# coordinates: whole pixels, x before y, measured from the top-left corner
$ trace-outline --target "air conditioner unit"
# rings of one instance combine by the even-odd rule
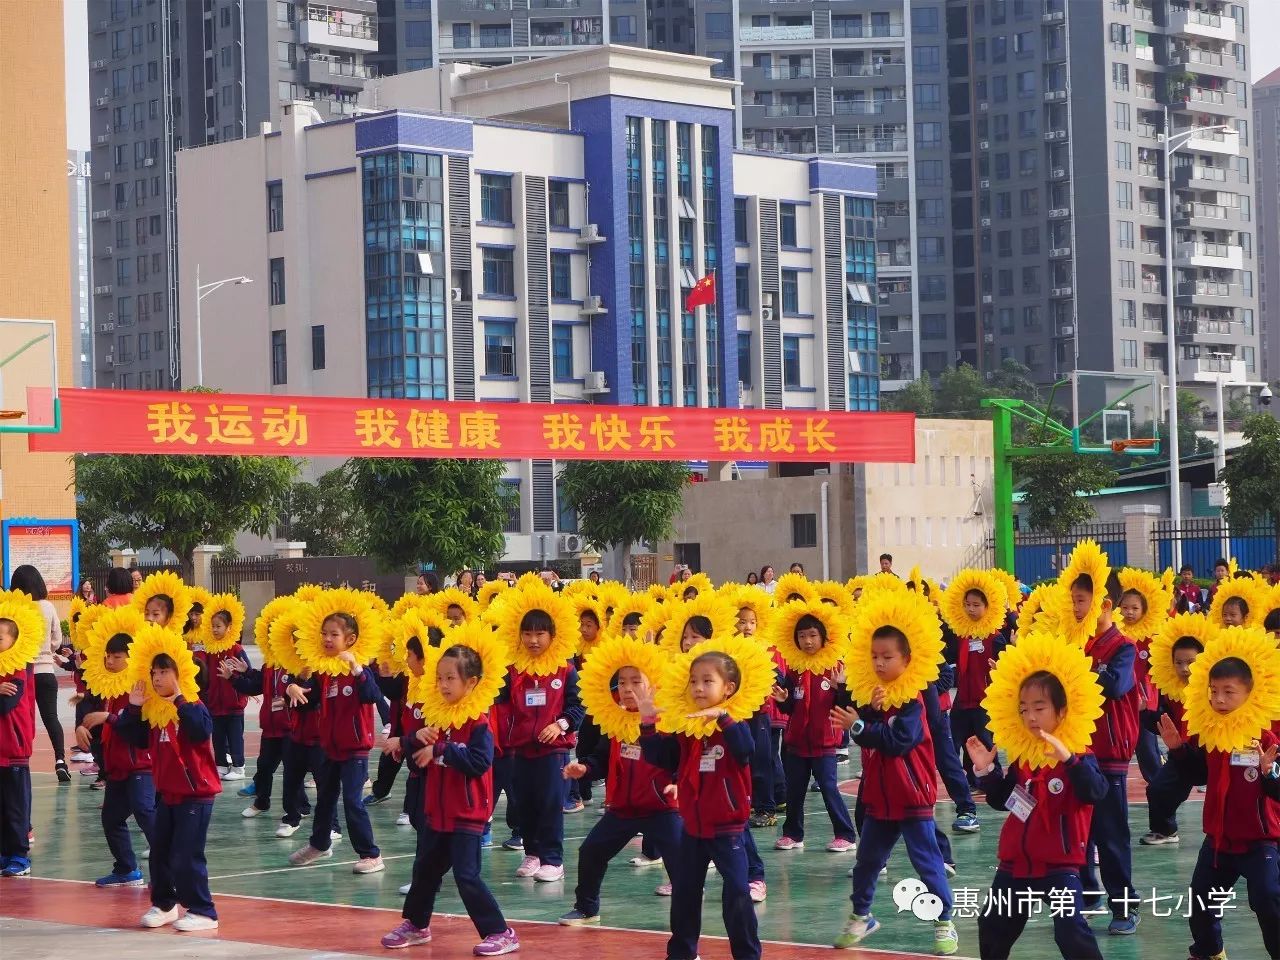
[[[104,171],[100,174],[100,178],[102,182],[110,182],[112,179],[112,171]]]
[[[774,317],[773,309],[769,307],[761,307],[761,318],[762,322],[771,322]]]
[[[579,242],[586,244],[591,244],[603,242],[604,238],[600,233],[598,225],[593,223],[589,223],[582,227],[579,236]]]
[[[100,145],[105,145],[109,143],[110,139],[109,134],[101,134],[95,137],[95,144]]]
[[[582,553],[585,545],[585,541],[583,537],[576,534],[566,534],[561,537],[561,551],[568,554],[578,554]]]
[[[106,354],[103,359],[104,359],[104,367],[114,367],[114,354]]]
[[[110,284],[95,286],[94,289],[94,295],[107,295],[111,293],[113,288]]]
[[[1060,334],[1065,337],[1070,337],[1075,335],[1075,329],[1074,325],[1067,324],[1060,327]]]
[[[584,316],[596,315],[605,313],[606,311],[603,305],[602,297],[598,295],[590,295],[586,299],[579,312]]]
[[[107,60],[103,59],[98,59],[91,62],[92,69],[105,69],[107,65]]]
[[[992,218],[988,217],[984,217],[980,219],[980,223],[982,227],[987,228],[992,227]]]
[[[983,140],[979,140],[979,149],[984,150],[989,150],[990,146],[990,141],[986,139],[981,139]]]
[[[450,290],[450,297],[452,302],[461,302],[463,299],[463,291],[461,287],[452,287]]]
[[[1066,172],[1065,168],[1060,167],[1052,169],[1052,175],[1055,179],[1062,178],[1066,176]]]
[[[155,162],[154,158],[146,158],[144,161],[144,167],[154,167]]]
[[[94,103],[95,107],[100,108],[105,108],[110,103],[110,98],[106,96],[103,97],[95,98]]]
[[[990,294],[982,294],[982,302],[984,305],[988,305],[992,304],[993,300],[993,296]]]
[[[980,189],[989,189],[991,185],[990,178],[981,178],[979,181]]]
[[[93,211],[92,218],[95,221],[104,221],[110,219],[110,211],[105,209]]]
[[[980,101],[978,104],[978,110],[981,112],[985,112],[989,111],[990,105],[989,101]]]
[[[99,325],[99,333],[112,333],[115,329],[115,323],[104,323]]]
[[[988,344],[993,344],[995,338],[993,333],[985,333],[984,336],[984,342]]]
[[[584,377],[584,383],[583,390],[584,394],[600,394],[609,392],[604,371],[587,371]]]

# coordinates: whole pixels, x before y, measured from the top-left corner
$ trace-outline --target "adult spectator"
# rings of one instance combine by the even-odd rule
[[[592,570],[589,575],[589,579],[594,585],[598,585],[601,581],[601,573],[597,570]]]
[[[747,574],[746,581],[746,585],[758,585],[759,581],[759,575],[753,570]]]
[[[140,569],[135,566],[130,568],[129,572],[131,580],[131,592],[135,591],[141,587],[144,579],[143,575]]]
[[[65,758],[64,734],[59,720],[57,700],[58,686],[55,657],[64,645],[59,616],[55,607],[48,599],[48,591],[43,577],[34,566],[23,564],[14,569],[10,578],[9,589],[27,594],[36,602],[44,618],[44,634],[33,666],[36,703],[44,726],[50,738],[55,757],[55,772],[60,783],[68,783],[71,779]]]
[[[463,569],[458,575],[456,581],[456,588],[470,596],[474,595],[475,587],[475,578],[473,572],[469,569]]]
[[[893,561],[892,555],[887,553],[882,553],[879,557],[880,572],[892,574],[896,575],[892,569]]]
[[[475,592],[477,595],[479,591],[487,582],[487,576],[483,570],[477,570],[475,573]]]
[[[798,562],[794,562],[790,565],[789,572],[793,574],[797,574],[803,576],[806,574],[802,563]]]
[[[130,603],[135,584],[130,570],[120,567],[114,567],[108,573],[106,581],[106,595],[102,602],[104,606],[111,608],[124,606]]]
[[[424,571],[419,573],[416,581],[415,590],[418,595],[423,596],[438,592],[439,588],[439,583],[438,576],[432,571]]]
[[[84,603],[92,605],[98,602],[95,590],[91,579],[86,578],[82,582],[80,586],[79,594]]]
[[[774,568],[770,565],[765,565],[761,569],[757,586],[765,592],[771,595],[775,593],[777,585]]]

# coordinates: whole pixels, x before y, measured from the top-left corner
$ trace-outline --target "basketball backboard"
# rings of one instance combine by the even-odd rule
[[[0,433],[51,433],[60,430],[60,416],[58,396],[56,326],[52,320],[0,319]]]
[[[1109,372],[1080,370],[1069,374],[1071,393],[1071,422],[1073,445],[1076,452],[1097,453],[1125,453],[1133,455],[1154,455],[1160,452],[1160,423],[1163,418],[1158,374],[1151,372]]]

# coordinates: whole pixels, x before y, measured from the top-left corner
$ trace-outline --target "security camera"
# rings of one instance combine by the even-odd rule
[[[1273,393],[1269,386],[1263,386],[1259,394],[1260,403],[1264,406],[1270,406],[1272,401]]]

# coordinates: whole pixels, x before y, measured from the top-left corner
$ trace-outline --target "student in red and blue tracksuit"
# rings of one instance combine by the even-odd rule
[[[291,679],[283,667],[264,665],[261,669],[250,667],[243,669],[237,668],[238,659],[228,657],[219,668],[218,676],[226,679],[240,696],[261,695],[259,715],[260,743],[253,784],[254,802],[241,813],[245,818],[254,817],[270,809],[273,777],[284,759],[290,737],[298,723],[298,714],[291,708],[286,691]],[[286,791],[281,796],[286,822],[300,822],[300,817],[311,810],[300,779],[293,794]]]
[[[30,873],[29,840],[31,798],[30,761],[35,733],[34,669],[29,665],[6,676],[0,676],[0,874],[7,876],[21,876]],[[0,623],[0,640],[6,639],[4,629],[11,630],[10,645],[17,640],[16,623],[6,619]]]
[[[951,741],[960,750],[970,736],[976,736],[988,750],[994,742],[988,726],[989,718],[982,704],[990,679],[991,665],[1007,645],[1006,637],[1000,631],[983,638],[958,636],[948,625],[944,624],[944,655],[948,663],[954,665],[956,690],[950,712]],[[970,787],[976,782],[972,777],[971,765],[966,753],[961,761],[970,777]],[[982,595],[980,591],[972,590],[970,594]]]
[[[207,687],[202,696],[213,719],[214,729],[213,738],[215,754],[221,764],[224,758],[229,758],[229,767],[219,772],[224,780],[235,781],[244,780],[244,715],[249,696],[235,684],[232,679],[240,671],[246,670],[251,666],[242,645],[237,640],[229,649],[214,653],[204,651],[202,655],[207,673]],[[211,615],[211,627],[224,635],[230,624],[230,615],[225,611],[219,610]],[[247,693],[258,693],[257,688],[251,688]]]
[[[1142,846],[1155,846],[1179,843],[1177,812],[1180,806],[1187,801],[1194,787],[1177,764],[1165,762],[1147,785],[1146,792],[1148,804],[1149,832],[1138,840]],[[1184,683],[1189,679],[1191,665],[1204,648],[1196,637],[1181,636],[1172,645],[1171,654],[1175,670]],[[1160,693],[1157,712],[1157,731],[1164,716],[1172,722],[1176,740],[1187,741],[1191,739],[1187,729],[1184,704]]]

